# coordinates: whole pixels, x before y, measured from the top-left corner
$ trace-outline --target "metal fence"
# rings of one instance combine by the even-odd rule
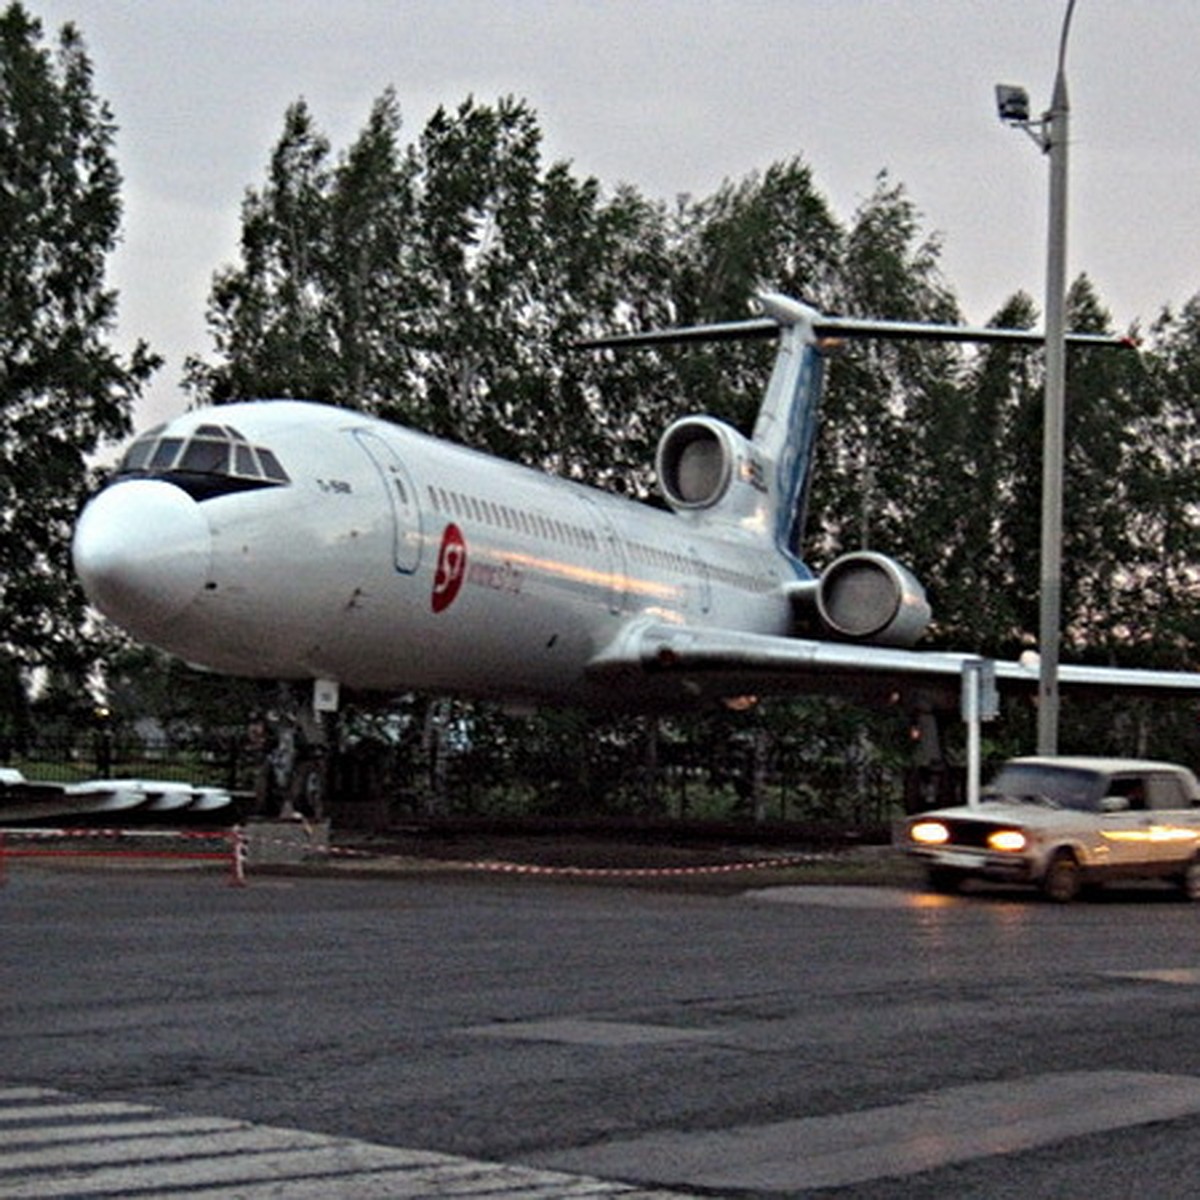
[[[36,737],[22,747],[10,749],[3,757],[3,765],[20,770],[27,780],[69,782],[93,779],[136,778],[190,782],[202,786],[224,787],[232,791],[252,791],[260,756],[250,752],[241,738],[219,736],[191,739],[185,743],[148,745],[140,740],[92,732],[68,736],[58,735]]]
[[[339,742],[335,750],[311,746],[282,765],[277,748],[238,731],[154,741],[92,728],[69,735],[42,735],[0,757],[0,765],[18,768],[27,780],[65,782],[102,779],[170,780],[226,789],[240,796],[239,813],[274,814],[286,805],[309,815],[331,816],[336,824],[375,828],[424,817],[510,818],[629,818],[661,821],[824,824],[849,829],[885,826],[898,811],[952,798],[954,780],[944,780],[952,791],[914,805],[913,787],[921,782],[903,765],[831,753],[801,756],[771,739],[630,739],[599,736],[596,731],[569,744],[539,744],[522,729],[510,730],[506,739],[479,738],[470,745],[439,746],[426,740],[391,743],[372,739]]]

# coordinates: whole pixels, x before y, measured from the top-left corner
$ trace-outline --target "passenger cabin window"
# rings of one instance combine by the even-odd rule
[[[1147,791],[1148,807],[1153,810],[1167,810],[1184,809],[1190,807],[1190,800],[1182,783],[1177,777],[1165,774],[1151,774],[1147,780]]]
[[[233,426],[201,424],[187,436],[175,434],[165,435],[165,427],[160,425],[138,438],[125,453],[115,472],[115,480],[141,477],[163,479],[178,485],[199,501],[230,493],[290,484],[290,478],[274,453],[266,448],[254,446]]]
[[[1145,785],[1143,778],[1139,776],[1116,776],[1108,783],[1107,794],[1125,799],[1129,810],[1134,811],[1144,811],[1148,806]]]

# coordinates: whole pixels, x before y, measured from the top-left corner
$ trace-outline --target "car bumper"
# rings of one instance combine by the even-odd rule
[[[926,868],[958,872],[964,875],[1003,882],[1029,883],[1037,877],[1034,861],[1022,855],[984,853],[952,848],[929,849],[925,848],[910,848],[906,851],[909,857],[923,864]]]

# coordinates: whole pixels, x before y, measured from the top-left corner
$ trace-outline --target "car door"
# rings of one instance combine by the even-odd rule
[[[1152,816],[1148,806],[1147,777],[1136,773],[1120,773],[1110,777],[1105,786],[1098,823],[1104,859],[1108,867],[1115,869],[1136,867],[1156,855],[1151,843]]]
[[[1192,806],[1190,796],[1180,777],[1166,771],[1148,773],[1145,781],[1149,838],[1148,846],[1157,862],[1184,862],[1195,855],[1200,834],[1200,811]]]

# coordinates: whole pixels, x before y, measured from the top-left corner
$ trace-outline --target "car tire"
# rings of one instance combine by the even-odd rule
[[[928,867],[926,875],[927,885],[930,890],[938,893],[948,895],[957,893],[960,889],[964,880],[964,876],[962,872],[953,868],[937,866]]]
[[[1052,857],[1042,878],[1040,886],[1042,894],[1049,900],[1056,903],[1070,903],[1080,894],[1083,882],[1080,867],[1074,855],[1068,850],[1059,850]]]
[[[1191,902],[1200,902],[1200,855],[1196,855],[1187,863],[1178,879],[1178,883],[1182,897]]]

